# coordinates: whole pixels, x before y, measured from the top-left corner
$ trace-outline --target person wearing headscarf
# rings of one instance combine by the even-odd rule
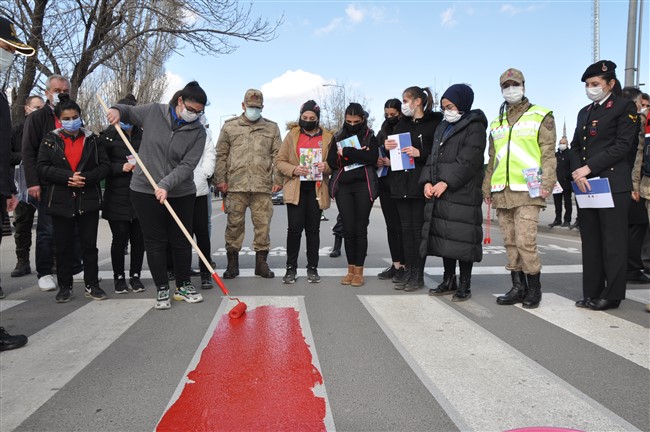
[[[454,84],[446,90],[441,99],[444,119],[435,132],[432,150],[420,178],[425,200],[423,239],[420,249],[422,255],[442,256],[444,267],[443,282],[437,287],[429,290],[429,295],[437,295],[455,292],[451,301],[464,301],[471,297],[470,281],[473,263],[482,261],[482,192],[484,153],[486,142],[487,117],[480,109],[471,110],[475,92],[466,84]],[[455,270],[457,261],[459,262],[460,278],[457,286]]]

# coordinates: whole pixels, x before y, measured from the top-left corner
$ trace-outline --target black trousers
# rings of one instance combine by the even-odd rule
[[[648,229],[648,224],[628,224],[628,239],[627,272],[632,273],[644,270],[644,266],[642,258],[642,250]]]
[[[14,226],[15,228],[14,237],[16,248],[16,255],[18,259],[24,259],[29,261],[30,255],[30,251],[32,244],[32,229],[34,221],[34,216],[36,212],[36,208],[33,205],[20,201],[14,211]]]
[[[470,278],[473,266],[473,261],[459,261],[460,279],[466,279]],[[455,269],[457,260],[451,258],[447,258],[443,257],[444,275],[451,275],[455,274]]]
[[[211,253],[211,247],[209,223],[208,205],[211,201],[209,195],[197,196],[194,203],[194,207],[192,229],[198,247],[208,261],[210,261]],[[203,273],[209,273],[208,269],[199,257],[199,269]]]
[[[140,224],[139,219],[134,219],[130,221],[126,220],[109,220],[109,225],[112,233],[111,256],[114,278],[116,279],[120,276],[125,277],[125,261],[124,252],[130,240],[131,245],[129,273],[130,277],[140,277],[144,255],[144,240]]]
[[[382,212],[386,225],[387,236],[389,249],[392,261],[402,263],[404,259],[402,240],[402,235],[401,224],[395,200],[391,196],[389,182],[380,179],[379,184],[379,196]]]
[[[418,268],[423,264],[423,259],[419,253],[419,249],[422,238],[422,230],[424,223],[424,209],[425,205],[424,198],[420,199],[415,199],[407,198],[405,199],[395,199],[401,223],[402,235],[402,241],[404,256],[404,260],[403,264]]]
[[[555,208],[555,221],[571,222],[572,214],[572,191],[570,187],[564,189],[562,193],[554,194],[553,195],[554,204]],[[564,202],[564,219],[562,219],[562,202]]]
[[[167,244],[171,244],[177,287],[190,280],[191,252],[191,246],[182,232],[164,205],[160,204],[153,194],[140,193],[130,190],[131,200],[139,220],[143,221],[142,227],[148,264],[156,287],[168,286],[167,269],[167,256],[166,252]],[[167,200],[187,230],[192,233],[192,226],[195,195],[188,195],[183,197],[171,198]]]
[[[78,231],[84,272],[84,281],[86,285],[96,285],[98,281],[98,258],[97,239],[99,215],[98,211],[87,212],[70,218],[58,216],[51,216],[53,228],[54,241],[56,245],[56,273],[59,286],[72,287],[73,279],[73,267],[75,259],[73,252],[76,239],[75,234],[75,227]]]
[[[579,208],[578,215],[580,222],[580,233],[582,242],[583,294],[585,298],[599,298],[611,300],[621,300],[625,298],[627,267],[628,227],[628,208],[630,201],[630,192],[612,193],[615,208],[602,209],[587,209]]]
[[[317,267],[319,262],[320,232],[320,219],[321,211],[317,200],[315,182],[311,181],[303,181],[300,186],[300,197],[298,205],[287,204],[288,227],[287,232],[287,267],[297,268],[299,253],[303,229],[305,232],[306,241],[307,247],[307,267]]]
[[[371,199],[366,181],[355,181],[351,183],[343,183],[339,185],[339,189],[336,196],[336,201],[343,224],[344,232],[344,244],[348,265],[364,266],[368,246],[367,229],[369,222],[369,217],[373,202]]]

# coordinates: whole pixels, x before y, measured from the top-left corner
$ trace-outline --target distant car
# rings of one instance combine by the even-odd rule
[[[275,205],[284,205],[283,192],[282,190],[279,191],[272,194],[272,203]]]

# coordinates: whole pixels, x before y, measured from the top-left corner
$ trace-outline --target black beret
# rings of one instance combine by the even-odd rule
[[[599,76],[610,73],[615,74],[616,65],[614,62],[607,60],[600,60],[587,68],[582,76],[581,81],[584,82],[589,78],[596,76]]]

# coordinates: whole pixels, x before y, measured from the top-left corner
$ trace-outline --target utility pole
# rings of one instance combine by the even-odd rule
[[[636,84],[635,79],[635,74],[636,70],[635,63],[636,39],[637,31],[637,24],[638,0],[629,0],[627,35],[626,55],[625,74],[624,86],[633,86]]]
[[[599,12],[599,0],[594,0],[593,3],[593,63],[594,63],[600,60],[600,52],[599,29],[599,19],[600,21]]]
[[[642,25],[644,16],[643,13],[643,6],[644,0],[639,0],[638,28],[637,43],[637,53],[636,62],[637,66],[636,73],[636,87],[639,88],[647,83],[640,83],[641,77],[641,68],[642,38]]]

